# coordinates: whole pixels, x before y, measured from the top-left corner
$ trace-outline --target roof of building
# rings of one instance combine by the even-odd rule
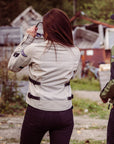
[[[31,7],[33,6],[31,6],[26,9],[12,21],[11,25],[14,26],[18,27],[16,26],[20,27],[20,25],[25,33],[25,30],[29,27],[37,24],[37,23],[42,21],[42,16]]]
[[[99,40],[99,34],[95,32],[88,30],[84,29],[86,28],[77,27],[74,31],[73,33],[74,43],[74,44],[80,48],[84,49],[85,47],[85,49],[88,48],[99,48],[100,47],[99,44],[100,43]]]

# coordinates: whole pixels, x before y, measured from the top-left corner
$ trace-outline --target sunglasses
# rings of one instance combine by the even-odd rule
[[[39,31],[41,32],[37,32],[36,36],[38,37],[42,37],[44,35],[43,32],[43,22],[38,22],[36,25],[37,29],[38,27],[38,31],[41,30]]]

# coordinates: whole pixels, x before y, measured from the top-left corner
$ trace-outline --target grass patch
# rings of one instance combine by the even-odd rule
[[[70,144],[106,144],[106,141],[102,141],[104,140],[100,141],[89,140],[83,141],[71,140]]]
[[[101,127],[96,126],[92,126],[87,129],[106,129],[108,127],[106,126],[99,126]]]
[[[72,140],[71,139],[70,144],[106,144],[106,141],[105,140],[101,140],[97,141],[91,140],[80,141],[76,140]],[[43,144],[49,144],[49,140],[44,140],[40,143]]]
[[[100,85],[99,81],[93,78],[90,80],[87,78],[83,78],[81,79],[75,79],[71,80],[71,86],[72,90],[81,90],[94,91],[100,91]]]
[[[108,104],[104,104],[101,102],[102,103],[98,102],[95,102],[88,99],[85,99],[79,98],[75,96],[74,95],[73,104],[73,108],[74,106],[73,111],[74,115],[83,115],[85,114],[91,116],[89,117],[94,117],[104,119],[108,119],[110,111],[109,109],[108,111]]]
[[[10,139],[5,139],[1,141],[0,140],[0,144],[1,144],[14,143],[19,143],[19,140],[18,140],[14,138],[8,138]]]

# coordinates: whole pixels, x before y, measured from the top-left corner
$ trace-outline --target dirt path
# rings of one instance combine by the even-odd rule
[[[105,140],[106,138],[106,134],[107,120],[97,119],[91,118],[85,115],[86,116],[75,116],[74,119],[74,124],[75,122],[74,129],[72,135],[72,140],[78,140],[80,141],[89,139],[98,140]],[[0,117],[0,144],[19,144],[19,140],[21,127],[23,119],[23,117],[21,116],[17,117]],[[92,99],[96,101],[99,101],[99,97],[98,96],[99,92],[93,92],[79,91],[77,91],[72,93],[78,94],[76,95],[83,98],[88,98]],[[48,134],[44,137],[47,138],[48,138]]]
[[[98,140],[105,140],[106,138],[106,132],[107,120],[95,119],[90,118],[86,116],[78,116],[74,117],[74,124],[75,122],[74,129],[72,135],[72,140],[80,140],[80,141],[89,139]],[[23,119],[23,117],[10,117],[6,118],[0,118],[0,144],[6,144],[7,141],[7,144],[18,144],[19,142],[20,132]],[[48,139],[48,133],[45,138]]]
[[[78,141],[84,140],[84,141],[89,139],[98,140],[105,140],[106,138],[106,132],[107,122],[109,121],[105,120],[97,119],[86,117],[88,116],[76,116],[78,117],[74,117],[75,127],[74,125],[74,130],[72,135],[72,139],[80,140]]]

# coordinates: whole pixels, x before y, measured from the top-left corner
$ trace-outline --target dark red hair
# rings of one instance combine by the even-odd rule
[[[62,10],[55,8],[51,10],[43,16],[43,23],[44,37],[45,39],[50,41],[53,42],[51,43],[56,42],[60,44],[65,45],[70,47],[73,46],[73,41],[72,32],[71,25],[70,21],[68,17]]]

